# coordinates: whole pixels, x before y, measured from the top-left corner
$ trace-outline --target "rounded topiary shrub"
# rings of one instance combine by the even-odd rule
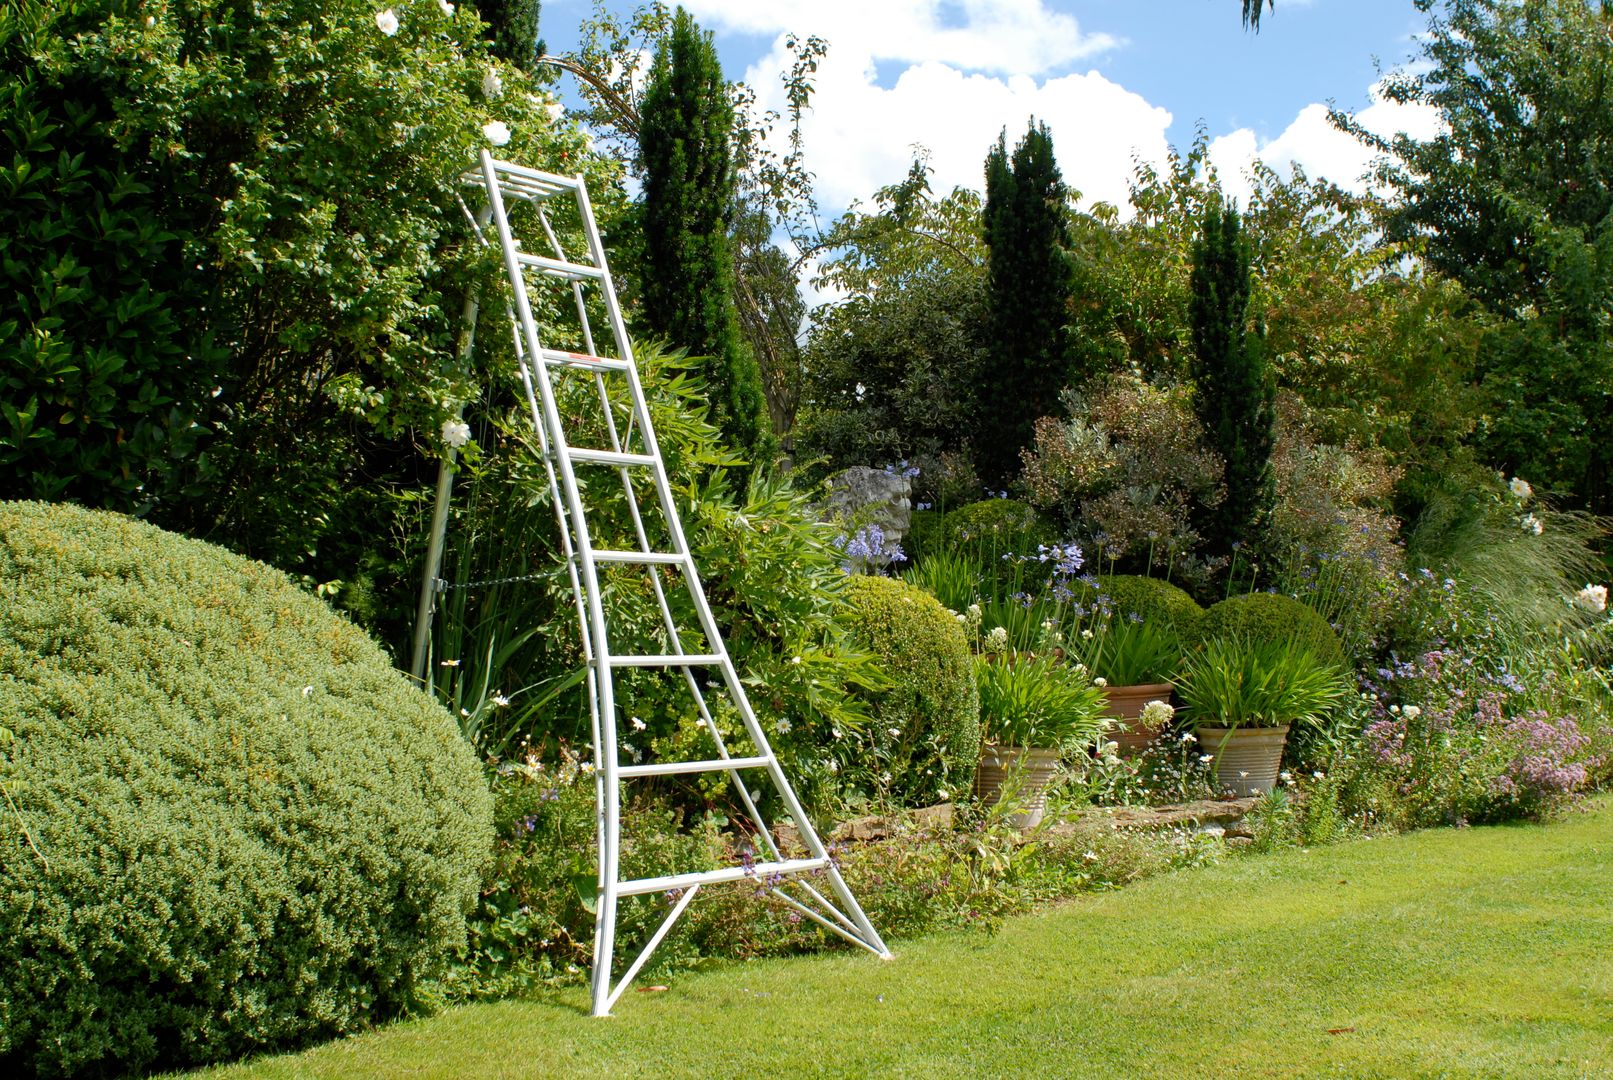
[[[845,623],[856,642],[873,653],[891,684],[871,699],[870,738],[879,761],[875,774],[880,791],[910,806],[930,805],[971,789],[981,741],[979,703],[968,642],[958,620],[925,591],[897,579],[857,575],[848,582]]]
[[[336,1035],[400,1013],[464,938],[465,921],[491,847],[491,801],[477,762],[450,715],[410,684],[363,633],[275,569],[114,514],[33,503],[0,503],[0,723],[16,736],[0,753],[0,777],[13,804],[0,820],[0,1061],[7,1075],[100,1074],[202,1063]]]
[[[1204,613],[1203,607],[1182,589],[1163,580],[1133,575],[1100,575],[1097,580],[1097,594],[1107,597],[1116,615],[1121,617],[1138,616],[1147,623],[1165,627],[1184,637],[1193,636]]]
[[[1271,642],[1296,645],[1307,649],[1321,662],[1341,668],[1349,667],[1339,637],[1322,616],[1306,605],[1288,596],[1272,593],[1254,593],[1230,598],[1213,605],[1205,611],[1196,629],[1189,637],[1189,644],[1200,643],[1219,638],[1239,637],[1256,642]]]
[[[1010,499],[988,499],[961,507],[946,514],[942,524],[943,542],[954,546],[976,546],[988,553],[1035,554],[1039,545],[1051,545],[1057,542],[1056,532],[1042,520],[1037,511],[1028,504]]]

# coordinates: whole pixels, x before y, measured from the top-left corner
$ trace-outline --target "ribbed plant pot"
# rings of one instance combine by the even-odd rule
[[[1046,789],[1057,769],[1060,756],[1058,749],[999,746],[985,746],[982,750],[975,783],[975,793],[985,807],[995,805],[1001,798],[1005,787],[1022,775],[1015,797],[1019,810],[1008,818],[1013,827],[1023,829],[1035,827],[1045,817]]]
[[[1218,786],[1241,798],[1270,793],[1276,785],[1289,726],[1277,727],[1242,727],[1230,729],[1221,727],[1201,726],[1194,728],[1201,752],[1213,754]]]
[[[1108,703],[1106,713],[1117,720],[1117,724],[1106,733],[1108,739],[1117,743],[1121,754],[1138,754],[1157,738],[1161,729],[1156,725],[1144,725],[1139,719],[1144,705],[1157,700],[1169,701],[1174,688],[1170,683],[1104,687],[1103,691]]]

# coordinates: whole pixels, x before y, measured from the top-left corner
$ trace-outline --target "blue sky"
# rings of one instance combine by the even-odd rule
[[[1201,120],[1213,140],[1213,157],[1234,193],[1243,185],[1237,178],[1255,154],[1279,168],[1292,161],[1347,186],[1357,186],[1368,162],[1364,151],[1326,125],[1323,106],[1330,101],[1356,111],[1376,130],[1431,131],[1432,117],[1372,102],[1375,56],[1389,70],[1410,59],[1423,20],[1409,0],[1279,0],[1257,36],[1241,29],[1237,0],[685,0],[702,27],[714,31],[728,77],[744,79],[775,103],[784,33],[817,34],[831,43],[807,133],[807,154],[824,208],[834,211],[903,176],[915,142],[928,148],[936,187],[980,186],[980,163],[999,130],[1022,133],[1032,112],[1049,123],[1066,180],[1092,200],[1122,201],[1133,156],[1160,161],[1167,145],[1184,146]],[[568,50],[592,5],[586,0],[544,0],[541,32],[555,53]],[[627,12],[633,5],[611,1],[611,10]]]

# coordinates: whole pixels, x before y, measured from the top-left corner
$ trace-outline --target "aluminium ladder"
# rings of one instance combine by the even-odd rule
[[[483,148],[479,168],[462,175],[463,184],[480,188],[486,201],[479,215],[465,213],[480,244],[498,245],[512,289],[508,309],[523,391],[542,454],[579,621],[592,725],[598,845],[598,891],[591,991],[593,1015],[606,1015],[703,885],[748,880],[830,931],[888,960],[891,954],[859,905],[809,820],[758,722],[711,612],[680,522],[583,179],[550,174],[496,159]],[[638,778],[726,771],[765,849],[765,858],[714,870],[623,880],[620,874],[622,785]],[[708,760],[622,763],[613,673],[623,668],[656,668],[679,672],[718,757]],[[630,567],[644,571],[655,599],[665,651],[658,653],[613,652],[602,572]],[[596,548],[583,495],[604,485],[579,484],[578,467],[617,474],[632,527],[632,547]],[[612,979],[617,909],[621,898],[665,894],[672,908],[620,978]],[[543,347],[534,308],[540,288],[569,285],[583,352]],[[808,857],[787,859],[779,848],[742,773],[764,773],[796,826]],[[607,446],[572,445],[562,418],[561,380],[578,377],[590,382],[601,413],[589,427]],[[551,255],[528,254],[512,232],[506,207],[510,200],[533,204]],[[661,578],[679,576],[698,622],[704,649],[686,650]],[[706,699],[713,690],[726,695],[755,752],[731,755]],[[586,253],[584,262],[568,258],[549,214],[551,199],[562,211],[573,198]],[[595,287],[614,341],[615,356],[600,355],[590,327],[588,287]],[[634,477],[652,484],[659,518],[640,509]],[[826,876],[838,908],[809,880]],[[577,427],[575,394],[563,414]],[[653,524],[663,550],[655,550],[646,518]]]

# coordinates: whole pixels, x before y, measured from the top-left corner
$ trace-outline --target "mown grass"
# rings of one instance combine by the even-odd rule
[[[1164,877],[1011,921],[993,938],[948,934],[898,943],[895,963],[845,953],[736,965],[682,977],[665,993],[630,993],[607,1021],[588,1018],[583,993],[459,1009],[311,1050],[216,1071],[222,1077],[887,1077],[1613,1077],[1613,804],[1605,801],[1555,824],[1437,831],[1246,859]]]

